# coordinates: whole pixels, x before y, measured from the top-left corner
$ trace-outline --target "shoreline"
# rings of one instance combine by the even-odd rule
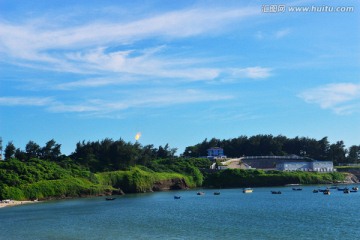
[[[26,204],[36,203],[39,201],[30,201],[26,200],[22,201],[12,200],[4,200],[0,202],[0,208],[9,207],[21,205]]]

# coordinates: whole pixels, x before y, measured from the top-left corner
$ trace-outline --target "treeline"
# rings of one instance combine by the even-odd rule
[[[177,148],[170,148],[167,143],[164,147],[160,146],[157,148],[152,145],[143,146],[137,142],[133,143],[125,141],[121,139],[115,141],[111,139],[107,138],[101,141],[89,142],[78,142],[74,153],[69,156],[73,161],[89,168],[93,172],[98,172],[119,170],[123,170],[136,165],[141,165],[148,166],[153,159],[174,158]]]
[[[9,141],[5,148],[4,153],[5,160],[8,160],[14,158],[24,161],[29,160],[35,158],[46,160],[50,160],[54,161],[56,160],[63,159],[65,156],[61,154],[61,144],[56,143],[55,139],[51,139],[42,147],[33,141],[29,141],[26,145],[25,150],[19,149],[21,148],[16,148],[12,141]],[[2,152],[2,141],[0,138],[0,152]]]
[[[61,145],[52,139],[41,146],[33,141],[29,141],[26,145],[24,150],[15,147],[11,140],[6,146],[4,152],[5,161],[14,158],[25,161],[35,158],[59,162],[67,158],[87,168],[92,172],[97,172],[121,170],[137,165],[152,166],[154,159],[174,159],[177,149],[169,147],[169,145],[154,147],[154,145],[147,145],[143,146],[137,142],[133,143],[125,141],[121,139],[117,140],[107,138],[100,141],[86,141],[78,142],[74,151],[71,155],[66,156],[61,153]],[[214,147],[220,147],[224,149],[225,154],[229,157],[254,156],[262,156],[273,155],[282,156],[294,154],[300,156],[312,158],[318,160],[332,160],[336,166],[340,163],[360,163],[360,145],[354,145],[347,148],[342,140],[335,143],[329,143],[327,136],[319,140],[313,138],[301,137],[289,138],[281,135],[277,136],[269,135],[256,135],[249,137],[245,136],[224,140],[213,138],[210,140],[205,139],[204,141],[193,146],[187,146],[181,157],[192,157],[196,158],[207,155],[207,149]],[[2,142],[0,137],[0,154],[2,151]]]
[[[16,159],[23,161],[28,161],[34,158],[44,160],[59,162],[65,159],[69,159],[75,163],[85,167],[92,172],[98,172],[123,170],[136,165],[142,165],[147,166],[151,165],[151,161],[155,159],[175,158],[176,148],[170,148],[168,144],[164,146],[154,147],[154,145],[149,145],[143,146],[137,142],[133,143],[125,141],[121,139],[117,140],[106,138],[106,139],[99,141],[78,142],[74,152],[68,156],[61,153],[61,144],[56,143],[54,139],[46,142],[45,146],[41,146],[33,141],[29,141],[26,145],[24,150],[16,147],[11,140],[5,147],[4,154],[5,160]],[[2,146],[0,142],[0,153],[2,149]]]
[[[192,157],[207,156],[207,149],[214,147],[220,147],[224,149],[224,153],[229,157],[252,156],[269,156],[273,155],[282,156],[295,154],[295,155],[307,157],[319,160],[330,160],[334,162],[334,164],[343,163],[360,163],[360,145],[353,145],[347,149],[343,141],[337,141],[336,143],[330,144],[326,136],[319,140],[313,138],[303,137],[288,138],[281,135],[277,136],[269,135],[256,135],[251,137],[243,136],[226,140],[222,140],[214,138],[208,141],[207,139],[200,143],[193,146],[186,147],[183,155],[187,157]]]

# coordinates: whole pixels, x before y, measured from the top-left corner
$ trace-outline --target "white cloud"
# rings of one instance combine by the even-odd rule
[[[350,83],[337,83],[335,84],[329,84],[315,88],[307,90],[299,94],[299,97],[309,103],[318,104],[321,108],[325,109],[329,109],[333,111],[337,114],[350,114],[356,111],[359,111],[360,103],[360,84]]]
[[[271,74],[272,69],[270,68],[266,68],[257,66],[255,67],[251,67],[235,69],[232,70],[233,76],[243,78],[258,79],[266,78],[272,75]]]
[[[244,8],[234,9],[218,8],[216,9],[188,9],[159,14],[155,16],[129,22],[120,21],[114,22],[106,21],[108,22],[90,22],[80,26],[69,27],[67,26],[60,27],[49,24],[52,19],[46,19],[42,21],[30,21],[22,25],[17,25],[6,22],[0,22],[0,50],[10,56],[25,60],[51,62],[61,59],[47,51],[62,50],[67,50],[115,44],[125,45],[132,42],[149,38],[157,38],[161,37],[180,38],[198,35],[222,30],[225,26],[234,21],[239,20],[259,14],[258,8]]]
[[[49,104],[53,103],[53,102],[52,98],[48,97],[40,98],[42,97],[0,97],[0,105],[5,106],[45,106]]]
[[[256,66],[256,67],[220,69],[216,68],[193,68],[185,66],[176,68],[164,60],[164,64],[159,60],[158,65],[155,64],[149,69],[146,63],[138,64],[138,68],[134,68],[132,72],[117,74],[111,76],[96,78],[91,78],[56,84],[58,85],[52,85],[51,89],[64,90],[72,90],[82,88],[90,88],[124,84],[135,83],[150,80],[147,78],[142,78],[138,75],[143,75],[157,78],[157,81],[168,81],[165,79],[180,79],[181,82],[192,81],[217,81],[222,82],[230,80],[232,81],[236,81],[240,79],[263,79],[271,76],[272,69]],[[168,70],[165,65],[170,65]],[[132,71],[130,68],[126,71]]]
[[[117,95],[115,94],[107,98],[103,97],[97,99],[93,98],[88,100],[78,99],[74,99],[66,103],[56,99],[48,97],[43,98],[37,97],[0,97],[0,105],[7,106],[33,106],[42,107],[50,112],[61,113],[67,112],[76,113],[89,113],[97,115],[103,115],[107,113],[110,115],[115,112],[123,111],[134,108],[155,108],[183,104],[227,100],[233,98],[233,96],[201,90],[193,89],[164,89],[166,88],[157,89],[144,89],[136,91],[123,92]]]
[[[281,29],[283,30],[279,30],[274,33],[275,38],[278,39],[282,38],[286,36],[291,33],[290,29]]]
[[[254,35],[257,40],[276,40],[281,39],[287,36],[291,33],[291,29],[289,28],[284,28],[286,29],[282,29],[275,31],[270,32],[258,31]]]
[[[120,21],[99,20],[76,26],[62,26],[58,23],[51,24],[51,19],[30,20],[21,25],[0,21],[0,53],[4,56],[4,60],[25,67],[30,67],[45,70],[83,74],[102,74],[101,79],[108,79],[113,73],[138,75],[196,81],[201,80],[213,80],[226,70],[222,69],[205,67],[205,62],[210,58],[200,59],[186,57],[164,56],[163,52],[166,47],[162,45],[139,50],[135,47],[129,49],[129,43],[152,38],[161,38],[165,39],[182,38],[206,34],[215,34],[220,31],[225,31],[235,23],[256,15],[261,14],[257,8],[244,7],[246,8],[200,8],[186,9],[158,14],[146,18],[129,21],[124,20]],[[93,81],[70,83],[58,87],[68,89],[71,85],[79,87],[83,84],[96,86],[115,83],[119,81]],[[120,48],[126,48],[126,50],[116,50]],[[118,79],[123,79],[121,75]]]
[[[23,20],[19,24],[0,20],[0,54],[3,58],[3,62],[17,65],[50,71],[57,71],[62,73],[79,74],[75,77],[71,75],[62,79],[54,79],[34,81],[33,85],[42,86],[34,89],[51,89],[58,98],[40,98],[10,97],[0,98],[0,105],[23,106],[40,106],[51,112],[66,112],[104,114],[103,113],[124,111],[128,109],[145,107],[149,108],[229,99],[233,97],[216,92],[194,89],[189,83],[196,81],[211,82],[221,80],[222,76],[233,78],[244,78],[257,79],[266,78],[271,75],[271,69],[258,66],[252,67],[216,67],[217,58],[206,56],[202,53],[178,52],[183,47],[177,44],[171,45],[171,40],[197,36],[214,35],[227,31],[242,21],[254,16],[261,14],[258,7],[247,8],[194,8],[149,15],[141,19],[130,20],[124,19],[109,20],[104,17],[78,25],[62,25],[58,18],[53,23],[51,19],[44,18]],[[137,93],[129,93],[121,94],[118,98],[106,92],[86,92],[85,88],[98,88],[124,84],[138,84]],[[58,90],[74,90],[74,95],[68,99],[58,94]],[[153,44],[143,43],[150,39],[155,39],[163,42]],[[174,89],[155,88],[160,86],[170,86]]]

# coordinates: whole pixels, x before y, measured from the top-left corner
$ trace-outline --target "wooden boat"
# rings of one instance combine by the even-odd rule
[[[325,195],[330,195],[330,190],[326,190],[322,193]]]
[[[322,192],[329,191],[329,188],[325,188],[327,189],[318,189],[318,191],[324,193]]]
[[[244,188],[243,191],[243,193],[252,193],[253,191],[253,189],[251,188]]]
[[[176,196],[178,195],[174,196],[174,199],[180,199],[182,197],[180,196]]]
[[[107,200],[105,201],[109,201],[114,200],[117,198],[109,197],[105,199]]]
[[[271,191],[272,194],[282,194],[281,191]]]

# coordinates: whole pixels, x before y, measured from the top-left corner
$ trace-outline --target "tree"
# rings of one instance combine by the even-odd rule
[[[2,155],[3,147],[2,143],[2,139],[0,136],[0,155]]]
[[[53,160],[51,161],[57,160],[57,159],[61,154],[60,147],[61,149],[61,144],[57,144],[54,139],[51,139],[51,140],[47,142],[45,146],[41,149],[41,155],[42,159],[47,160]]]
[[[17,148],[15,152],[15,158],[21,161],[25,161],[27,158],[27,157],[26,153],[19,148]]]
[[[2,143],[2,139],[0,136],[0,160],[2,160],[2,155],[3,147]]]
[[[358,146],[354,145],[349,148],[349,153],[347,157],[347,162],[352,163],[359,163],[360,161],[360,145]]]
[[[335,164],[342,163],[346,162],[346,155],[347,151],[345,148],[344,142],[342,141],[338,141],[334,144],[331,144],[329,150],[329,159],[333,161],[334,163]]]
[[[12,141],[9,141],[5,149],[5,160],[9,160],[14,157],[16,148],[15,147]]]
[[[28,160],[32,158],[38,158],[40,156],[40,152],[41,150],[39,145],[32,141],[29,141],[26,146],[25,149],[27,157]]]

